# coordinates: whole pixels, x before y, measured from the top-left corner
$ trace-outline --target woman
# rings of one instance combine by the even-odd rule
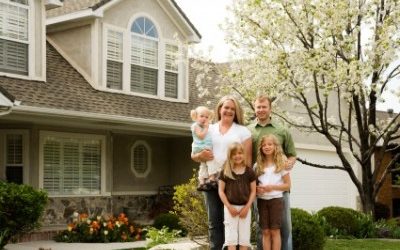
[[[237,100],[231,96],[223,96],[220,100],[216,107],[215,113],[217,122],[211,125],[209,129],[212,138],[213,150],[205,150],[192,155],[192,159],[197,162],[202,162],[214,159],[221,170],[224,163],[227,158],[227,153],[229,145],[235,142],[242,143],[245,149],[246,161],[245,160],[247,166],[251,166],[251,158],[252,146],[251,133],[243,124],[243,112]],[[224,243],[224,231],[223,204],[219,197],[217,189],[213,189],[204,193],[208,217],[210,244],[210,249],[221,250]]]

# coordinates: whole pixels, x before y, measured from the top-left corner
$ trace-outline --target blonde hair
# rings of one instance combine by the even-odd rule
[[[224,164],[223,167],[223,175],[227,177],[234,180],[235,178],[233,177],[232,168],[234,164],[233,159],[232,161],[232,156],[239,151],[242,151],[243,155],[243,165],[245,165],[245,151],[243,145],[240,143],[235,142],[235,143],[230,144],[227,151],[227,159]]]
[[[236,122],[238,124],[243,125],[244,123],[244,118],[242,109],[239,103],[235,97],[231,96],[223,96],[220,100],[216,106],[215,112],[216,116],[215,115],[216,121],[219,121],[221,119],[221,115],[220,112],[221,108],[226,101],[231,101],[234,103],[235,109],[235,113],[234,122]]]
[[[211,121],[212,120],[214,116],[214,112],[208,108],[204,106],[198,106],[198,107],[190,111],[190,115],[192,120],[195,121],[197,120],[199,114],[201,114],[203,112],[207,112],[209,116],[209,120]]]
[[[275,168],[275,173],[278,173],[282,171],[285,167],[286,156],[284,155],[283,150],[280,143],[278,139],[275,135],[271,134],[262,137],[257,150],[257,158],[256,175],[259,176],[263,174],[266,161],[266,156],[263,152],[262,148],[265,140],[272,140],[273,143],[275,147],[273,155],[273,161],[275,165],[276,169]]]

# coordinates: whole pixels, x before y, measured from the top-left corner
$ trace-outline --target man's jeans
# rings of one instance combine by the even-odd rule
[[[281,243],[282,241],[281,249],[284,250],[293,250],[292,235],[292,225],[290,207],[290,193],[288,192],[284,192],[283,195],[284,205],[284,209],[282,215],[282,225],[280,231],[281,229]],[[257,205],[255,201],[253,204],[254,214],[256,219],[257,225],[257,250],[262,250],[263,248],[262,235],[262,231],[259,226],[259,215],[257,209]]]
[[[210,250],[221,250],[223,246],[224,242],[224,226],[223,221],[224,223],[223,205],[222,201],[221,201],[217,190],[211,190],[204,193],[206,206],[208,217],[208,221],[210,244]]]

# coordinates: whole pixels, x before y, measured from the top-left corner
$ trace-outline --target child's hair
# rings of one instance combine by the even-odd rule
[[[231,179],[235,179],[233,176],[232,172],[232,168],[234,164],[231,158],[236,152],[241,151],[245,154],[245,152],[243,145],[240,143],[235,142],[235,143],[230,144],[227,151],[227,159],[224,164],[223,167],[223,175]],[[245,155],[243,157],[243,165],[245,165]]]
[[[262,150],[263,146],[265,140],[271,139],[275,147],[275,149],[273,155],[273,161],[275,165],[276,169],[275,168],[275,173],[281,172],[284,168],[284,164],[286,160],[286,157],[283,152],[281,145],[278,140],[276,136],[272,134],[270,134],[262,137],[259,145],[257,150],[257,160],[256,175],[259,176],[263,174],[264,167],[266,162],[266,156],[263,152]]]
[[[209,114],[209,118],[210,122],[212,120],[214,116],[214,112],[208,108],[204,106],[198,106],[198,107],[192,110],[191,109],[190,115],[192,120],[195,121],[196,121],[199,114],[203,112],[207,112]]]

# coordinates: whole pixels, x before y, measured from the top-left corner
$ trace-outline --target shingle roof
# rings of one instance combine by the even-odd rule
[[[47,18],[52,17],[63,15],[90,8],[93,10],[95,10],[99,8],[112,0],[64,0],[63,5],[62,7],[56,8],[46,11]],[[173,4],[175,7],[183,17],[187,23],[200,38],[201,38],[201,34],[199,32],[191,22],[184,12],[174,0],[170,0]]]
[[[96,90],[49,44],[47,44],[47,82],[24,80],[0,76],[0,85],[18,101],[21,101],[21,105],[33,107],[38,107],[103,114],[109,114],[130,117],[150,119],[179,122],[190,122],[189,112],[192,108],[201,104],[201,102],[197,97],[197,93],[194,81],[195,75],[190,72],[189,75],[190,103],[179,103],[116,93],[112,93]]]

